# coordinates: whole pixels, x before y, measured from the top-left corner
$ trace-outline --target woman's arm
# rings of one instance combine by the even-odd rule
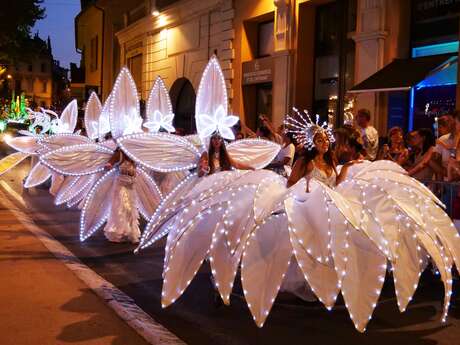
[[[289,158],[291,157],[284,157],[283,160],[270,163],[267,167],[268,168],[280,168],[285,166],[283,165],[288,165],[291,159]]]
[[[449,150],[453,149],[457,147],[456,141],[452,144],[448,144],[444,142],[439,139],[437,139],[436,142],[436,144],[444,148],[445,149]]]
[[[255,170],[249,163],[245,163],[239,162],[233,159],[229,156],[228,158],[230,162],[230,164],[233,168],[241,170]]]
[[[353,165],[362,163],[364,161],[360,160],[353,160],[344,164],[341,169],[339,174],[337,175],[336,180],[336,185],[338,185],[346,179],[348,173],[348,169]]]
[[[415,165],[415,166],[408,170],[408,174],[411,176],[415,175],[416,174],[427,167],[429,165],[432,158],[433,154],[434,147],[430,147],[426,153],[423,156],[420,162]]]
[[[255,138],[257,136],[255,132],[253,131],[242,122],[240,122],[241,124],[241,130],[244,135],[250,138]]]
[[[208,152],[204,152],[201,156],[198,165],[198,176],[201,177],[208,173],[210,169],[209,164]]]
[[[122,157],[122,154],[120,150],[116,150],[110,159],[105,165],[104,167],[107,171],[108,170],[112,169],[114,165],[120,161]]]
[[[398,158],[396,164],[397,162],[400,166],[404,166],[407,162],[409,158],[409,151],[406,147],[400,154]]]
[[[311,172],[311,168],[308,172],[307,165],[306,163],[305,165],[305,161],[303,158],[299,158],[295,162],[290,175],[287,182],[287,186],[288,188],[298,182],[301,178],[305,177]]]

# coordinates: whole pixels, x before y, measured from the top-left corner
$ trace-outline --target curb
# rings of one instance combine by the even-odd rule
[[[134,300],[81,262],[76,256],[47,232],[36,225],[32,219],[22,210],[27,207],[22,197],[16,192],[4,181],[0,181],[0,186],[3,191],[0,191],[5,197],[2,202],[14,215],[17,219],[26,229],[34,234],[51,253],[69,269],[107,304],[125,322],[150,344],[155,345],[185,345],[186,343],[181,340],[146,313],[134,302]],[[18,208],[7,196],[8,194],[20,204],[23,209]]]

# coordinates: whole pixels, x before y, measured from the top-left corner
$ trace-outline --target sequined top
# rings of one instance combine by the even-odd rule
[[[314,161],[312,161],[313,165],[313,170],[310,172],[309,176],[310,178],[314,178],[319,181],[327,185],[332,188],[333,187],[335,187],[336,183],[336,174],[334,170],[332,170],[332,172],[330,176],[328,176],[326,172],[321,169],[320,169],[315,165]]]

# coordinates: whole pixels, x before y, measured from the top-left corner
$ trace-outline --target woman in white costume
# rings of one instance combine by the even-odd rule
[[[85,196],[80,221],[80,240],[84,241],[107,222],[104,231],[106,236],[109,240],[117,242],[124,241],[138,242],[140,234],[138,223],[139,214],[147,219],[151,216],[162,198],[160,190],[150,173],[123,153],[119,141],[126,136],[143,133],[140,113],[138,96],[134,81],[127,69],[123,68],[118,76],[113,89],[108,99],[108,120],[111,140],[72,145],[57,149],[40,156],[40,162],[51,169],[66,176],[79,178],[88,177],[94,181],[88,194]],[[158,103],[164,99],[157,94],[165,93],[164,86],[157,80],[149,97],[147,108],[147,119],[146,126],[155,130],[162,128],[171,129],[173,114],[162,112],[163,106]],[[104,125],[105,119],[97,126],[100,138],[105,135]],[[143,149],[142,142],[137,142]]]
[[[232,170],[232,168],[236,169],[247,170],[255,170],[252,166],[248,164],[234,160],[230,156],[227,151],[224,140],[220,135],[215,134],[211,137],[207,153],[203,153],[200,159],[198,169],[198,176],[203,176],[206,174],[212,174],[217,173],[223,171],[228,171]]]
[[[306,183],[306,192],[310,193],[310,180],[313,179],[322,183],[331,188],[333,188],[346,178],[349,167],[357,163],[361,163],[361,161],[352,161],[348,162],[341,167],[340,172],[337,171],[337,167],[332,150],[331,144],[335,140],[332,131],[329,127],[313,126],[309,129],[311,131],[310,135],[314,140],[308,143],[303,136],[298,134],[296,129],[297,125],[291,117],[291,122],[286,123],[287,128],[291,128],[294,124],[293,132],[297,133],[296,137],[304,146],[300,156],[296,161],[291,173],[287,181],[287,187],[291,187],[305,177]],[[289,292],[307,301],[312,301],[316,299],[308,285],[298,265],[292,260],[282,284],[280,290]],[[303,194],[302,199],[306,199],[309,194]],[[283,206],[275,213],[283,212]]]
[[[104,228],[104,233],[107,239],[112,242],[123,242],[128,241],[134,243],[138,243],[140,237],[139,222],[139,212],[136,206],[136,196],[134,186],[136,178],[136,168],[134,162],[124,155],[122,151],[117,149],[110,161],[105,166],[106,170],[111,170],[116,164],[118,167],[118,173],[113,187],[111,193],[108,197],[113,200],[107,222]]]
[[[166,195],[149,222],[141,238],[139,248],[145,247],[169,233],[169,228],[173,228],[173,224],[163,227],[159,233],[155,230],[160,228],[155,224],[172,222],[175,215],[182,211],[174,205],[182,204],[185,211],[187,204],[193,202],[193,194],[206,190],[212,195],[212,186],[219,186],[219,190],[228,191],[225,187],[249,172],[235,169],[261,169],[270,163],[278,153],[281,145],[266,140],[254,139],[246,139],[236,140],[232,128],[238,121],[238,117],[228,114],[228,101],[226,91],[225,81],[217,58],[213,56],[204,70],[197,93],[195,118],[198,136],[183,137],[162,133],[152,133],[134,134],[119,138],[117,142],[125,153],[137,163],[151,170],[164,173],[193,170],[198,167],[198,173],[189,174],[184,180],[180,181],[170,193]],[[254,191],[259,182],[255,179],[251,184]],[[224,140],[233,141],[226,145]],[[258,170],[261,175],[266,172]],[[193,190],[192,194],[188,193]]]
[[[167,307],[181,296],[205,259],[209,257],[212,273],[223,301],[228,304],[237,270],[241,268],[241,280],[246,301],[257,325],[262,327],[284,280],[298,282],[297,275],[286,274],[291,263],[302,272],[303,278],[320,301],[328,308],[332,308],[339,293],[343,296],[351,318],[359,331],[364,331],[378,300],[388,268],[391,264],[399,310],[404,311],[411,299],[429,257],[439,271],[445,290],[442,320],[446,319],[452,288],[451,270],[454,263],[460,265],[460,236],[449,218],[442,209],[442,203],[423,185],[408,176],[402,168],[392,162],[384,161],[347,165],[336,172],[333,164],[328,164],[324,157],[296,167],[288,189],[287,180],[269,171],[229,171],[211,175],[200,181],[164,210],[165,217],[157,215],[152,218],[140,241],[139,249],[147,247],[162,236],[168,234],[165,256],[162,304]],[[327,152],[327,139],[333,140],[330,126],[299,117],[288,120],[299,141],[311,149],[318,144],[318,151]]]

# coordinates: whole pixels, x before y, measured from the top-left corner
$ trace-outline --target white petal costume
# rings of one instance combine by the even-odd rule
[[[225,81],[217,58],[213,55],[205,69],[198,89],[195,113],[198,136],[182,137],[164,133],[147,133],[127,135],[120,138],[117,141],[123,151],[133,160],[144,167],[155,171],[169,174],[187,171],[197,167],[199,160],[207,145],[212,134],[217,133],[228,140],[235,139],[231,128],[238,121],[238,117],[227,114],[227,97]],[[141,238],[140,247],[144,247],[149,243],[167,234],[168,230],[157,233],[156,223],[173,216],[169,213],[178,211],[174,207],[188,191],[203,188],[205,189],[213,184],[215,178],[223,187],[244,172],[238,171],[223,173],[199,179],[196,174],[186,174],[185,179],[176,178],[176,186],[167,194],[151,219],[144,233]],[[281,147],[277,144],[266,140],[256,139],[243,139],[234,141],[226,146],[228,153],[232,160],[246,164],[255,169],[261,169],[270,163],[278,153]],[[145,124],[149,128],[158,128],[160,122],[153,118],[148,120],[153,124]],[[163,114],[167,114],[171,111],[165,102],[156,102],[164,105]],[[151,104],[149,100],[147,107]]]
[[[137,133],[142,133],[142,119],[140,115],[138,96],[134,81],[128,70],[123,68],[117,78],[113,89],[108,99],[108,105],[102,108],[98,124],[88,122],[89,135],[93,138],[99,137],[100,141],[107,130],[107,118],[110,128],[110,132],[114,140],[95,142],[73,145],[51,151],[39,157],[42,163],[58,173],[75,178],[78,182],[83,176],[90,182],[92,186],[84,200],[80,222],[80,241],[85,240],[106,223],[104,230],[106,237],[112,241],[126,241],[137,242],[140,235],[138,220],[140,214],[147,219],[152,215],[162,197],[160,190],[152,177],[146,170],[130,161],[124,159],[116,140]],[[107,165],[117,154],[119,157],[110,170],[106,171]]]
[[[77,143],[85,142],[87,138],[77,134],[72,134],[76,126],[78,114],[78,109],[77,100],[72,100],[63,111],[60,117],[52,111],[44,109],[39,112],[34,112],[29,110],[34,121],[30,127],[33,129],[40,125],[43,134],[36,134],[29,132],[21,131],[25,136],[11,138],[6,143],[18,152],[4,158],[0,161],[0,165],[3,169],[0,171],[0,175],[6,172],[28,157],[31,157],[31,170],[24,184],[24,188],[30,188],[41,184],[47,181],[51,176],[52,180],[50,191],[54,196],[58,191],[63,181],[63,177],[53,172],[38,161],[38,156],[54,148]],[[46,133],[51,131],[56,134],[48,135]],[[62,140],[64,133],[68,139]],[[56,117],[52,120],[50,116]]]
[[[92,92],[86,104],[84,119],[86,132],[86,140],[81,143],[94,143],[98,139],[100,144],[113,148],[115,144],[112,140],[104,140],[104,135],[110,132],[110,128],[105,131],[101,131],[101,124],[105,116],[108,120],[108,104],[111,102],[109,97],[103,107],[96,93]],[[62,185],[57,193],[54,202],[57,205],[65,204],[69,207],[80,203],[79,207],[82,206],[81,202],[88,194],[101,174],[97,175],[70,176],[66,176]],[[70,146],[78,143],[74,141],[72,137],[67,135],[62,135],[60,140]],[[50,149],[58,149],[59,147],[54,146]]]
[[[257,325],[263,326],[279,290],[284,286],[289,289],[297,283],[295,271],[299,273],[305,287],[309,286],[320,301],[329,309],[334,306],[337,296],[341,293],[355,327],[360,331],[364,331],[376,305],[384,282],[387,270],[391,265],[399,310],[404,312],[414,293],[429,258],[439,271],[445,291],[442,319],[446,319],[452,288],[452,267],[460,265],[460,235],[442,208],[442,203],[423,185],[411,177],[398,165],[387,161],[372,162],[365,162],[348,169],[348,179],[335,187],[335,180],[321,171],[313,171],[308,194],[304,178],[288,189],[286,179],[270,171],[225,171],[199,179],[192,184],[185,181],[163,201],[150,221],[141,239],[139,249],[146,248],[167,233],[163,278],[162,305],[168,306],[179,298],[190,283],[205,259],[209,259],[215,283],[224,302],[228,303],[238,269],[241,269],[241,278],[245,299]],[[196,147],[179,138],[157,135],[148,139],[163,145],[161,151],[151,152],[149,158],[144,160],[147,167],[161,171],[173,169],[182,170],[195,166],[199,152]],[[219,105],[197,114],[210,114],[206,124],[196,124],[207,134],[223,122]],[[122,144],[128,146],[127,153],[133,157],[144,155],[141,147],[135,147],[129,136],[123,139]],[[220,93],[216,93],[217,100],[226,88],[222,82]],[[219,85],[214,74],[209,85]],[[208,67],[203,78],[213,71],[213,67]]]

